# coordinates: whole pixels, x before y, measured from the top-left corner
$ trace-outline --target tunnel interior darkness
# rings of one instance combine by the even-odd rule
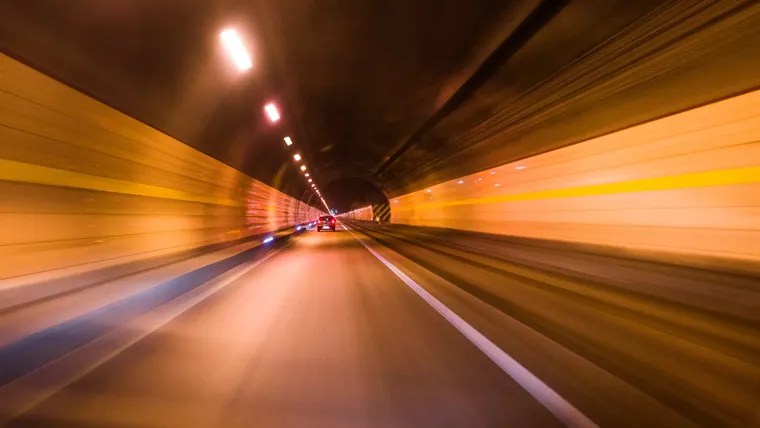
[[[373,184],[392,197],[491,167],[549,151],[754,88],[760,65],[760,44],[745,42],[759,36],[751,20],[736,18],[754,2],[738,2],[727,8],[713,2],[644,0],[504,1],[448,2],[429,0],[402,2],[332,0],[324,2],[220,0],[200,3],[181,0],[129,2],[27,0],[0,4],[0,42],[4,52],[253,177],[298,198],[309,190],[281,140],[291,136],[316,182],[323,186],[357,177]],[[251,46],[254,66],[248,73],[237,73],[219,47],[219,31],[234,26]],[[262,105],[274,101],[282,108],[282,120],[273,126],[264,119]],[[648,71],[662,63],[658,75]],[[338,183],[329,197],[337,197]]]
[[[331,204],[331,207],[342,213],[370,205],[380,205],[389,203],[388,199],[383,192],[378,186],[367,180],[357,177],[342,177],[329,183],[325,189],[324,193]]]

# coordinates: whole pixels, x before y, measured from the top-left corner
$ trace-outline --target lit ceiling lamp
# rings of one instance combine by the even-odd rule
[[[306,166],[304,165],[303,164],[300,168],[301,171],[305,171],[306,170]]]
[[[311,175],[309,173],[305,173],[305,177],[309,177]]]
[[[287,146],[291,146],[293,143],[290,137],[285,137],[284,140]]]
[[[273,103],[268,103],[264,108],[266,113],[268,117],[271,122],[276,122],[280,119],[280,115],[278,110],[275,104]]]
[[[294,154],[293,158],[294,158],[295,161],[300,161],[301,159],[301,158],[300,154]]]
[[[223,31],[220,35],[223,44],[235,63],[239,70],[242,71],[246,70],[252,67],[252,61],[245,49],[240,38],[234,29],[228,29]]]
[[[312,183],[313,180],[309,178],[308,181],[310,183]]]

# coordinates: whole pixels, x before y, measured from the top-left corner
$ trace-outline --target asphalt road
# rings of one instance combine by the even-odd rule
[[[674,264],[652,259],[639,259],[591,247],[423,228],[362,224],[354,225],[380,244],[395,265],[417,274],[417,280],[453,310],[601,427],[760,427],[760,325],[758,319],[760,277],[752,274]]]
[[[224,288],[58,392],[10,423],[11,427],[331,427],[561,427],[559,421],[378,260],[347,231],[332,233],[308,233]]]

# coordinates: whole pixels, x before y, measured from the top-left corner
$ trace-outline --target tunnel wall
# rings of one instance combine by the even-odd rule
[[[754,262],[760,260],[760,97],[759,91],[742,95],[553,151],[446,182],[392,199],[392,222],[404,224],[450,228],[524,237],[587,243],[651,252],[663,255],[689,254],[703,258],[731,259]]]
[[[275,231],[318,216],[319,211],[99,102],[92,99],[4,55],[0,55],[0,279],[96,263],[115,263],[177,252],[212,244],[228,243]]]
[[[340,215],[337,217],[348,220],[367,221],[373,221],[373,206],[369,205],[368,206],[362,207]]]

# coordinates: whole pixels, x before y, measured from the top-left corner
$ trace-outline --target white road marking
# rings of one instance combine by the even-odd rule
[[[115,330],[77,349],[54,360],[31,372],[0,387],[0,426],[22,415],[105,363],[139,341],[165,325],[180,315],[229,285],[262,263],[289,246],[290,242],[285,246],[271,252],[261,259],[254,262],[244,264],[230,270]]]
[[[506,373],[556,417],[568,427],[579,428],[599,428],[596,424],[510,356],[432,295],[407,275],[365,243],[362,239],[349,230],[351,234],[372,254],[448,321]]]

